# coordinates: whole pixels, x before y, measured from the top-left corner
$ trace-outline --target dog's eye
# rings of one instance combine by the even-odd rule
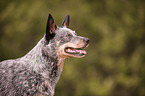
[[[70,37],[72,35],[70,34],[69,34],[65,37]]]

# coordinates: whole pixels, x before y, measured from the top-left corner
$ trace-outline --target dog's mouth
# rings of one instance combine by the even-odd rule
[[[69,54],[74,57],[83,57],[87,54],[85,50],[83,49],[85,48],[76,48],[70,47],[66,47],[65,49],[65,53]]]

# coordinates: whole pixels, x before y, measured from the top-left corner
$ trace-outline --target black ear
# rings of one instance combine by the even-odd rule
[[[70,17],[68,14],[63,21],[61,25],[61,27],[65,27],[64,26],[68,28],[69,27]]]
[[[55,25],[54,20],[52,16],[50,15],[52,14],[49,14],[46,27],[46,39],[49,40],[53,38],[55,34],[54,32],[57,28],[56,23]]]

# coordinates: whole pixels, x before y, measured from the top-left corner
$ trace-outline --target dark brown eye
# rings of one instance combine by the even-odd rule
[[[72,35],[69,34],[65,37],[70,37]]]

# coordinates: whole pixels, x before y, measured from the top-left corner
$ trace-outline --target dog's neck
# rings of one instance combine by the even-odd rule
[[[52,54],[44,55],[43,49],[46,44],[45,38],[42,38],[34,48],[23,57],[22,56],[21,61],[25,61],[26,62],[22,64],[26,64],[24,65],[29,66],[30,70],[32,70],[40,74],[46,79],[48,79],[48,80],[53,87],[55,87],[56,84],[59,79],[60,76],[63,68],[64,58],[61,58],[57,56],[58,55],[54,53]]]

